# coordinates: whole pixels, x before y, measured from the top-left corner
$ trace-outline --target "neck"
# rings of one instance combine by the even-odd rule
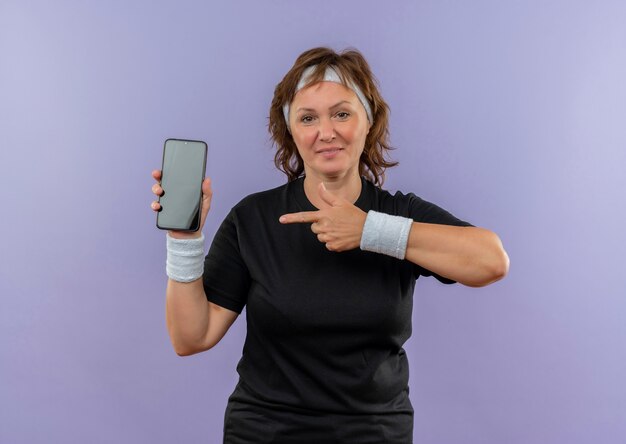
[[[331,177],[321,176],[314,174],[306,174],[304,181],[304,190],[307,198],[316,208],[321,209],[329,207],[320,197],[318,191],[318,187],[321,182],[326,186],[327,190],[337,196],[345,199],[352,203],[356,203],[361,193],[362,183],[357,171],[346,174],[340,177]]]

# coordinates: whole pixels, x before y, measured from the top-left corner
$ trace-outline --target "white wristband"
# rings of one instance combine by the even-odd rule
[[[201,277],[204,269],[204,237],[203,233],[199,238],[189,239],[178,239],[171,237],[167,232],[167,249],[166,272],[169,278],[175,281],[182,282],[191,282]]]
[[[404,259],[408,242],[409,235],[413,221],[412,219],[399,216],[391,215],[370,210],[367,215],[362,234],[360,245],[362,250],[375,252],[388,255],[400,259]]]

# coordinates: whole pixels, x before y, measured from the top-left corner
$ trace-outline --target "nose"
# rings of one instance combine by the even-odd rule
[[[336,137],[333,123],[331,119],[321,119],[319,127],[319,139],[324,142],[328,142],[332,141]]]

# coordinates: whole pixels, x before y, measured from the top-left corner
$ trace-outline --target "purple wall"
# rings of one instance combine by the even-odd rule
[[[247,193],[276,186],[285,180],[274,168],[265,124],[274,87],[300,52],[314,46],[357,47],[368,57],[392,111],[391,133],[401,165],[389,173],[387,188],[411,191],[499,234],[512,260],[508,278],[484,289],[440,285],[432,279],[419,280],[415,295],[414,334],[405,347],[410,358],[416,444],[626,443],[626,274],[624,270],[626,162],[626,5],[621,1],[372,1],[315,2],[273,1],[48,2],[5,0],[0,5],[0,223],[0,443],[220,443],[225,402],[236,381],[236,367],[245,334],[245,319],[240,318],[216,350],[179,359],[171,349],[164,322],[164,240],[150,208],[150,170],[160,166],[162,143],[168,137],[199,138],[209,143],[208,173],[214,180],[215,200],[205,232],[210,238],[230,207]]]

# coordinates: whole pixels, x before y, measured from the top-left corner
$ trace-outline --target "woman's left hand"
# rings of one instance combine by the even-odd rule
[[[319,184],[318,191],[321,198],[330,207],[315,211],[292,213],[281,216],[279,220],[281,224],[304,223],[311,223],[311,231],[316,234],[319,241],[325,244],[328,250],[338,252],[351,250],[359,247],[367,214],[347,200],[336,196],[326,189],[323,183]]]

